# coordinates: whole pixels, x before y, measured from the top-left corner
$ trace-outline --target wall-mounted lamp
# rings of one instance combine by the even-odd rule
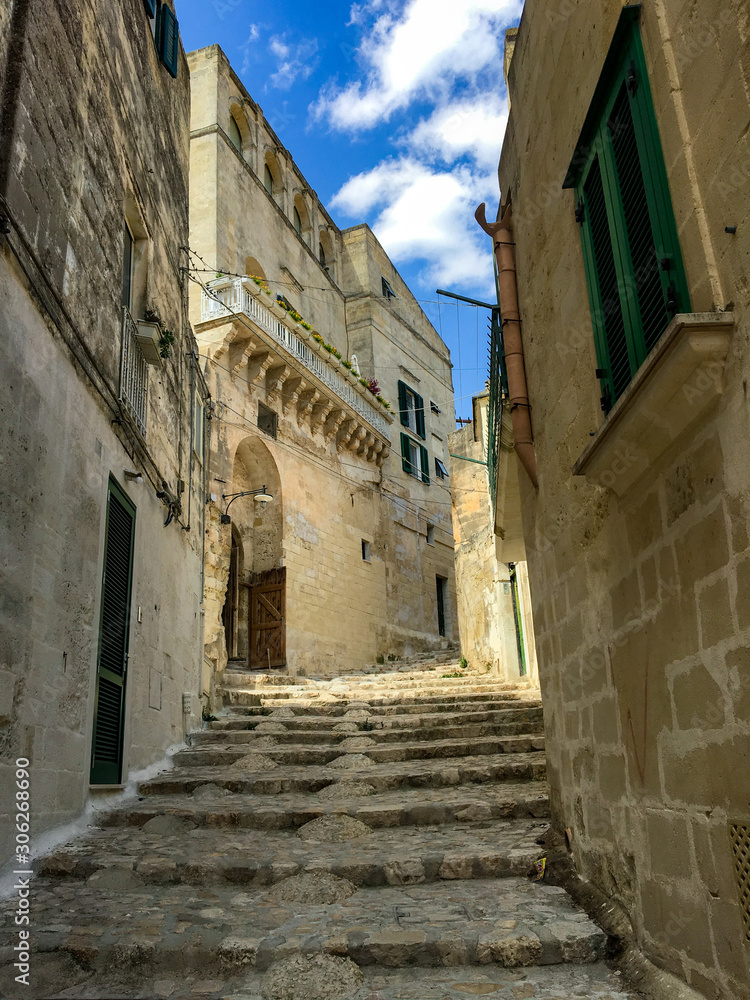
[[[240,497],[253,496],[256,502],[265,503],[269,502],[273,500],[273,496],[266,491],[266,486],[259,489],[244,491],[234,494],[222,495],[222,499],[228,501],[225,511],[221,516],[220,520],[221,524],[227,524],[231,523],[231,518],[228,513],[229,508],[234,501]]]
[[[135,482],[133,483],[141,484],[143,481],[143,477],[142,473],[130,470],[124,470],[123,474],[126,481]]]

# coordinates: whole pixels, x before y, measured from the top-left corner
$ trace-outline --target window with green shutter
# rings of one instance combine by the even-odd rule
[[[179,29],[177,20],[174,14],[166,4],[162,3],[159,9],[157,35],[157,48],[160,59],[170,74],[176,78],[178,71],[179,45]]]
[[[401,433],[401,442],[402,467],[405,472],[428,485],[430,484],[429,453],[425,447],[412,439],[409,435]]]
[[[677,312],[690,312],[689,297],[638,24],[640,5],[631,5],[624,8],[563,187],[575,190],[575,217],[580,229],[597,355],[603,410],[608,411],[615,403]]]
[[[424,404],[423,398],[401,380],[398,380],[398,391],[400,418],[401,424],[408,428],[424,440],[426,436],[426,430]]]

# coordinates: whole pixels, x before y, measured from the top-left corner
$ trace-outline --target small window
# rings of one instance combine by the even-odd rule
[[[123,270],[122,295],[122,305],[129,310],[132,308],[133,261],[134,240],[129,228],[125,223],[124,231]]]
[[[435,460],[435,466],[436,476],[441,479],[448,479],[448,471],[444,463],[440,459],[436,457]]]
[[[370,550],[371,543],[363,538],[361,542],[362,557],[363,561],[370,562],[371,560],[371,548]]]
[[[293,224],[296,231],[298,235],[302,235],[302,222],[300,214],[296,206],[293,209]]]
[[[318,251],[319,249],[319,261],[322,266],[326,269],[326,256],[324,248],[322,243],[320,241]]]
[[[193,415],[193,450],[196,457],[201,464],[203,465],[205,444],[205,403],[199,392],[196,391],[194,402]]]
[[[229,127],[229,137],[232,144],[240,154],[242,151],[242,140],[240,130],[234,116],[230,116]]]
[[[438,405],[433,401],[430,401],[430,406],[431,412],[432,412],[439,415],[442,412]]]
[[[403,382],[399,380],[398,384],[399,406],[401,424],[415,433],[424,440],[426,436],[424,405],[423,398]]]
[[[395,293],[387,279],[384,277],[381,278],[382,284],[382,292],[383,296],[390,301],[391,299],[396,297]]]
[[[429,456],[426,448],[415,441],[407,435],[402,433],[401,435],[402,467],[405,472],[426,484],[430,483],[429,470]]]
[[[264,186],[268,194],[273,197],[274,189],[274,182],[272,173],[268,164],[265,164],[264,169]]]
[[[162,3],[159,10],[157,34],[157,48],[161,61],[172,77],[177,78],[179,53],[179,28],[177,20],[174,14],[166,4]]]
[[[258,411],[257,426],[262,432],[275,439],[277,436],[277,415],[274,411],[258,402]]]
[[[427,525],[427,544],[434,545],[435,539],[435,525]]]

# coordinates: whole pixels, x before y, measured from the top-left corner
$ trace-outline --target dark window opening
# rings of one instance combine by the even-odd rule
[[[274,411],[258,402],[258,411],[257,426],[262,432],[273,438],[277,438],[277,415]]]

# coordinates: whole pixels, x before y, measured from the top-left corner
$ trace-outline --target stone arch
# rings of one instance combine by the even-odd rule
[[[264,270],[257,258],[253,256],[247,256],[245,259],[245,274],[254,276],[266,279],[266,275]]]
[[[264,185],[276,202],[280,202],[283,189],[283,175],[280,162],[273,148],[267,147],[264,156],[264,174],[263,181]],[[270,191],[268,182],[270,177]]]
[[[312,227],[311,215],[306,201],[302,192],[299,190],[294,193],[293,207],[299,215],[301,224],[300,235],[308,242]]]
[[[252,133],[248,119],[241,103],[236,99],[230,99],[228,127],[228,133],[230,140],[242,157],[246,160],[250,159],[252,150],[254,145]]]
[[[320,227],[318,237],[317,257],[320,263],[331,276],[335,278],[335,247],[329,231],[327,227]]]

